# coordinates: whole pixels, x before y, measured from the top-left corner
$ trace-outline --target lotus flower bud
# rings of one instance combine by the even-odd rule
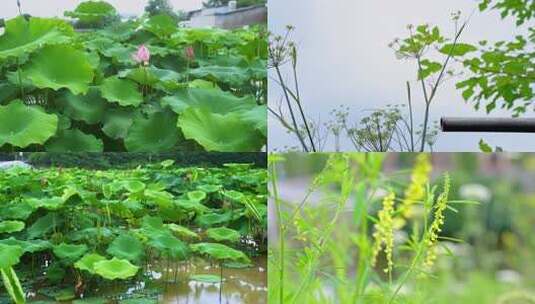
[[[195,59],[195,55],[194,48],[190,46],[188,46],[184,51],[186,59],[189,61],[193,61]]]
[[[146,66],[148,66],[150,58],[150,52],[148,48],[143,44],[144,45],[140,45],[137,52],[132,56],[134,60],[138,63],[142,63]]]

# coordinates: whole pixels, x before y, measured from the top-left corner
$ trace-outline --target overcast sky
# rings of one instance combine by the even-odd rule
[[[37,16],[63,16],[63,12],[66,10],[73,10],[82,0],[21,0],[21,2],[24,12]],[[106,0],[111,4],[122,14],[133,14],[137,15],[143,12],[148,0]],[[0,18],[10,18],[16,16],[18,13],[16,2],[16,0],[0,0]],[[176,10],[192,10],[200,8],[202,5],[202,0],[170,0],[170,2]]]
[[[426,23],[439,25],[445,34],[450,36],[454,29],[450,20],[451,13],[460,9],[465,16],[471,14],[479,1],[469,0],[419,0],[403,1],[381,0],[368,1],[348,0],[269,0],[269,12],[270,30],[276,33],[282,33],[286,25],[290,24],[296,27],[295,39],[299,47],[301,92],[310,116],[315,118],[321,115],[322,122],[328,120],[328,110],[344,103],[352,108],[352,117],[355,122],[360,120],[365,110],[376,108],[389,104],[399,104],[406,103],[405,81],[413,80],[413,92],[418,88],[414,82],[416,70],[412,62],[397,60],[393,52],[387,45],[396,37],[407,37],[406,25]],[[510,151],[535,151],[535,134],[508,135],[500,134],[439,134],[436,151],[477,151],[479,138],[483,138],[493,146],[499,145]],[[467,42],[475,42],[485,39],[493,40],[510,39],[518,32],[510,20],[501,21],[497,13],[483,13],[475,12],[462,39]],[[432,107],[433,119],[438,120],[440,116],[485,116],[485,112],[475,112],[472,106],[464,103],[459,91],[454,88],[455,79],[440,90]],[[294,142],[279,125],[270,120],[270,149],[281,148]],[[272,83],[270,87],[270,101],[279,101],[280,91]],[[416,94],[414,102],[420,105],[416,111],[421,116],[423,104],[421,96]],[[508,112],[496,112],[492,116],[509,116]],[[347,149],[353,149],[347,141],[343,147]]]

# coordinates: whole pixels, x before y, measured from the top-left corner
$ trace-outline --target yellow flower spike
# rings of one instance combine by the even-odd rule
[[[407,218],[411,218],[413,214],[412,210],[415,203],[422,200],[424,198],[426,190],[426,186],[429,180],[429,176],[431,172],[432,166],[428,154],[422,153],[417,156],[415,165],[412,172],[411,177],[411,181],[404,194],[404,198],[400,208],[402,213],[403,217]]]
[[[450,179],[448,174],[444,174],[444,187],[443,191],[438,198],[435,205],[434,219],[429,229],[428,237],[426,241],[426,245],[428,246],[428,249],[425,262],[424,261],[425,266],[429,268],[432,267],[437,257],[436,254],[436,244],[438,240],[439,234],[442,230],[442,226],[444,225],[444,211],[446,210],[447,206],[450,187]]]
[[[374,241],[372,252],[372,265],[375,266],[377,261],[377,257],[384,245],[385,249],[384,250],[387,261],[387,268],[383,269],[387,273],[391,273],[394,265],[393,260],[394,234],[394,219],[393,221],[394,210],[395,194],[392,192],[384,198],[382,203],[383,207],[378,214],[378,221],[375,227],[375,232],[373,233]]]

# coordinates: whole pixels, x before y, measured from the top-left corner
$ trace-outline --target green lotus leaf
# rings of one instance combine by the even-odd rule
[[[196,217],[196,221],[198,225],[204,228],[212,227],[214,226],[226,224],[232,220],[232,216],[230,212],[225,212],[227,213],[208,213],[200,215]]]
[[[12,237],[8,239],[0,240],[0,244],[12,245],[13,246],[18,246],[22,248],[24,253],[28,252],[29,253],[34,253],[46,250],[52,248],[52,244],[48,241],[42,240],[18,240]]]
[[[242,120],[238,114],[232,114],[222,115],[213,113],[203,109],[189,108],[181,114],[178,120],[178,126],[182,131],[186,139],[191,139],[196,141],[208,151],[227,152],[250,152],[260,150],[265,143],[265,137],[253,128],[250,123]]]
[[[108,111],[105,115],[105,121],[102,130],[106,135],[114,139],[125,138],[127,135],[129,129],[133,123],[134,114],[128,111],[120,109],[114,109]]]
[[[37,237],[42,236],[48,233],[63,222],[63,218],[58,216],[54,213],[49,213],[37,219],[26,231],[29,239],[34,239]]]
[[[137,262],[141,260],[144,255],[144,251],[143,244],[135,237],[129,234],[124,234],[117,237],[110,245],[107,250],[107,253],[115,257],[128,260],[132,262]]]
[[[98,89],[94,87],[91,87],[86,95],[73,95],[70,91],[66,91],[61,97],[56,100],[58,104],[63,107],[63,112],[69,117],[74,120],[83,121],[89,124],[95,124],[100,122],[106,111],[106,101],[102,98]]]
[[[164,161],[163,161],[159,164],[163,167],[162,168],[166,169],[174,165],[175,161],[171,159],[169,159]]]
[[[159,250],[163,254],[175,259],[185,260],[189,255],[189,249],[186,243],[175,237],[168,231],[164,231],[150,236],[149,245]]]
[[[205,206],[198,201],[190,200],[180,199],[175,201],[175,205],[182,209],[189,211],[193,211],[197,213],[201,213],[205,212],[209,210],[209,208]]]
[[[200,202],[204,200],[207,196],[207,195],[205,192],[198,190],[194,191],[191,191],[187,193],[188,200]]]
[[[95,273],[101,276],[106,279],[110,280],[119,279],[127,279],[134,276],[138,271],[140,267],[133,265],[127,260],[121,259],[117,259],[115,256],[113,259],[104,261],[96,262],[93,266]]]
[[[237,202],[241,202],[244,198],[244,194],[241,192],[234,190],[227,190],[229,191],[224,191],[223,194],[225,197],[233,201]]]
[[[92,297],[90,298],[88,298],[80,299],[72,301],[72,304],[104,304],[108,303],[108,300],[104,299],[105,298]]]
[[[130,152],[166,152],[172,150],[172,149],[178,141],[179,136],[179,132],[176,127],[176,117],[173,113],[167,112],[157,112],[146,118],[142,118],[142,117],[135,119],[131,127],[125,140],[126,149]]]
[[[25,227],[25,223],[21,221],[3,221],[1,222],[0,223],[0,233],[11,233],[20,231],[24,229]]]
[[[19,263],[19,259],[23,254],[23,249],[19,246],[15,246],[3,244],[0,244],[0,269],[5,269],[9,267],[13,266]]]
[[[163,222],[162,218],[155,216],[144,216],[142,220],[142,228],[147,231],[151,234],[160,233],[158,232],[166,231]]]
[[[122,71],[117,75],[122,78],[127,78],[132,80],[140,84],[145,85],[154,86],[161,83],[164,88],[168,87],[172,87],[172,85],[182,80],[184,76],[172,70],[162,69],[157,68],[153,66],[147,67],[141,67]]]
[[[103,144],[101,139],[99,139],[92,135],[83,133],[82,131],[75,129],[71,130],[66,130],[62,132],[59,136],[53,138],[46,143],[45,147],[46,151],[51,152],[103,152]]]
[[[94,253],[90,253],[85,255],[79,260],[74,264],[75,268],[82,270],[88,271],[90,273],[94,274],[95,272],[94,266],[96,262],[104,261],[107,259],[106,258],[98,254]]]
[[[23,75],[31,80],[34,85],[39,88],[51,88],[56,91],[62,88],[66,88],[76,95],[87,93],[89,86],[92,82],[94,77],[93,69],[86,53],[71,46],[67,45],[54,45],[50,46],[46,46],[34,55],[29,63],[22,68]]]
[[[44,208],[48,210],[57,210],[62,207],[63,203],[64,204],[65,200],[60,197],[54,197],[50,198],[31,198],[27,199],[27,201],[33,209]]]
[[[197,243],[190,246],[193,251],[219,261],[236,261],[241,262],[250,263],[250,259],[242,252],[234,249],[225,245],[216,243]]]
[[[252,124],[263,136],[267,138],[267,123],[268,119],[267,114],[267,106],[263,105],[264,106],[257,106],[250,110],[240,113],[241,119]]]
[[[192,231],[186,227],[172,223],[166,225],[171,231],[175,233],[181,237],[195,239],[199,239],[200,237],[198,234]]]
[[[59,258],[69,263],[72,263],[77,260],[83,255],[84,255],[88,248],[85,244],[81,244],[81,245],[61,243],[60,245],[57,245],[53,247],[53,253]]]
[[[136,83],[130,80],[126,79],[121,79],[115,76],[105,79],[100,88],[104,98],[111,102],[115,102],[123,106],[132,106],[136,107],[140,105],[143,101],[143,97],[138,88]]]
[[[154,203],[160,207],[161,208],[166,208],[170,207],[173,203],[173,195],[165,191],[153,190],[147,189],[144,193],[146,199],[148,203]]]
[[[162,106],[169,106],[175,113],[180,114],[189,108],[203,108],[208,110],[213,113],[224,114],[249,111],[257,107],[254,97],[250,95],[243,97],[238,97],[230,93],[221,90],[217,88],[207,89],[209,88],[191,88],[178,91],[174,95],[162,98],[161,102]]]
[[[214,284],[222,282],[221,281],[221,277],[217,275],[203,274],[195,274],[197,275],[192,275],[188,278],[192,281],[194,281],[204,283],[210,283]]]
[[[67,288],[57,291],[54,295],[54,299],[59,302],[70,301],[76,298],[76,296],[73,288]]]
[[[86,1],[81,3],[80,3],[74,11],[66,11],[64,14],[65,16],[73,18],[78,19],[83,23],[95,23],[103,21],[106,18],[111,17],[117,14],[116,9],[110,4],[104,1]]]
[[[213,193],[218,191],[221,189],[221,185],[204,184],[202,185],[198,185],[197,188],[198,189],[207,193]]]
[[[117,41],[121,42],[130,39],[133,34],[134,34],[136,29],[139,25],[137,20],[129,20],[124,22],[118,23],[114,23],[99,31],[100,35],[106,38],[112,39],[113,41]]]
[[[15,100],[4,106],[0,106],[0,147],[7,143],[17,147],[24,148],[32,144],[42,144],[56,133],[58,125],[58,116],[45,113],[40,106],[25,106],[21,100]]]
[[[26,201],[23,201],[19,202],[6,204],[3,208],[2,212],[0,215],[0,219],[12,219],[25,220],[35,211]]]
[[[240,233],[238,231],[224,227],[220,227],[216,228],[211,228],[206,231],[207,236],[211,239],[218,242],[223,242],[223,241],[235,243],[240,241],[241,237]]]
[[[53,19],[32,17],[28,20],[21,16],[6,21],[5,28],[5,33],[0,38],[0,60],[9,57],[18,57],[22,55],[29,54],[34,51],[41,48],[46,45],[67,43],[74,32],[71,26],[67,22],[57,19]]]
[[[143,23],[143,28],[161,38],[169,36],[178,30],[177,22],[170,16],[166,14],[156,15],[151,17]]]
[[[157,304],[158,302],[158,300],[149,298],[131,298],[133,299],[128,299],[119,301],[119,304]]]
[[[132,181],[127,181],[123,183],[123,187],[128,191],[132,193],[135,193],[143,191],[146,187],[146,186],[143,182],[135,180],[130,180]]]

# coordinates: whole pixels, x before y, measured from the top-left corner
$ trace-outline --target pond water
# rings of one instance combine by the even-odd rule
[[[252,258],[252,266],[245,268],[231,268],[231,266],[223,267],[223,282],[220,296],[220,283],[209,283],[193,281],[188,278],[192,275],[212,275],[219,276],[221,270],[218,265],[213,265],[202,260],[197,260],[193,263],[187,264],[168,264],[164,263],[149,265],[146,270],[147,278],[152,276],[153,280],[140,281],[127,285],[122,284],[117,281],[104,286],[85,295],[85,299],[105,299],[106,303],[117,303],[121,300],[140,298],[151,299],[160,303],[189,303],[260,304],[267,303],[267,255],[263,255]],[[29,292],[31,303],[55,303],[51,298],[44,295],[55,293],[66,287],[48,287],[42,288],[35,284]],[[70,304],[80,303],[76,301],[65,301],[60,303]],[[1,298],[0,303],[4,303]]]

